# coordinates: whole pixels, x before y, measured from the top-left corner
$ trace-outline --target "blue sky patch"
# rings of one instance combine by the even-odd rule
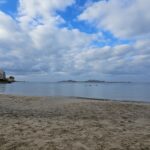
[[[17,12],[18,0],[5,0],[5,3],[1,3],[0,6],[0,10],[12,16],[14,16],[16,13]]]

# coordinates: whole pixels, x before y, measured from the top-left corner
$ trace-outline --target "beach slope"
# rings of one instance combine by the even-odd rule
[[[69,150],[150,150],[150,104],[148,103],[125,102],[89,100],[76,98],[54,97],[32,97],[4,95],[0,95],[0,150]]]

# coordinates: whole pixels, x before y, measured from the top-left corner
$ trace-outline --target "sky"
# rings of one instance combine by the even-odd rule
[[[86,80],[91,79],[113,81],[139,81],[150,82],[150,15],[149,11],[150,5],[150,0],[29,0],[0,0],[0,68],[4,69],[7,75],[14,75],[17,80],[38,81],[54,81],[71,79],[74,80]]]

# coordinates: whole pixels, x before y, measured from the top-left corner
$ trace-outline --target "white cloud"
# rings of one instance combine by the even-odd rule
[[[130,38],[148,35],[149,37],[150,33],[150,27],[149,29],[150,20],[150,15],[149,11],[150,1],[148,0],[111,0],[107,1],[103,0],[103,1],[96,2],[91,5],[79,16],[79,20],[84,20],[95,24],[98,28],[108,30],[114,34],[115,36],[123,38]]]
[[[51,26],[55,25],[64,21],[64,20],[54,12],[57,10],[63,10],[68,6],[73,4],[74,2],[74,0],[44,0],[44,2],[40,0],[30,0],[30,2],[25,0],[20,0],[20,5],[18,9],[19,13],[19,17],[18,19],[22,25],[22,27],[26,28],[33,25],[33,26],[37,24],[49,24],[49,26]]]
[[[139,41],[134,45],[126,45],[111,47],[107,46],[102,48],[93,48],[78,54],[75,56],[74,61],[75,67],[77,67],[76,70],[81,68],[82,69],[86,69],[86,72],[95,72],[103,74],[134,74],[136,75],[143,74],[143,72],[148,75],[149,74],[150,60],[150,54],[145,53],[145,49],[140,45],[141,41]],[[148,47],[150,40],[149,43],[145,44],[144,47]]]
[[[73,4],[74,0],[67,0],[63,1],[59,0],[55,0],[51,1],[47,0],[43,1],[39,0],[31,0],[30,6],[28,1],[20,0],[19,11],[17,16],[15,19],[11,17],[3,12],[0,12],[0,67],[4,68],[9,72],[18,75],[18,77],[23,78],[33,79],[37,73],[39,76],[44,77],[48,80],[57,79],[61,77],[66,78],[72,77],[77,78],[89,78],[87,77],[95,78],[115,76],[122,75],[133,75],[142,74],[149,75],[150,59],[150,46],[149,48],[150,40],[147,38],[143,39],[139,39],[131,45],[127,44],[100,47],[92,46],[91,44],[95,39],[99,38],[99,34],[90,34],[84,33],[76,29],[68,29],[64,27],[60,28],[59,25],[65,21],[56,12],[56,10],[65,10],[66,7]],[[96,21],[98,26],[101,25],[93,8],[100,13],[101,11],[109,17],[109,11],[113,12],[115,7],[119,8],[118,4],[113,2],[108,5],[113,9],[108,11],[108,13],[103,10],[99,11],[99,4],[105,6],[105,2],[97,2],[90,6],[81,14],[80,19],[85,19],[94,22]],[[139,36],[142,31],[142,35],[146,34],[144,30],[138,31],[136,28],[134,32],[130,31],[128,26],[122,32],[120,29],[125,25],[114,21],[115,26],[111,27],[106,24],[103,28],[109,29],[117,35],[122,37],[133,36]],[[100,17],[103,25],[108,22],[102,17]],[[112,14],[112,19],[114,16],[114,12]],[[112,8],[111,4],[115,5]],[[36,79],[41,78],[36,76]]]
[[[42,72],[49,73],[62,72],[69,71],[66,69],[69,62],[66,58],[67,55],[73,51],[83,50],[82,49],[88,46],[91,40],[95,38],[95,35],[89,35],[85,33],[80,32],[79,30],[75,29],[70,30],[66,28],[59,28],[58,26],[61,22],[58,15],[53,15],[55,9],[63,9],[69,5],[71,5],[73,1],[71,0],[62,1],[58,0],[59,1],[53,1],[53,3],[49,3],[49,1],[44,1],[47,2],[40,10],[41,1],[39,1],[40,5],[35,8],[29,8],[27,1],[20,1],[19,15],[17,17],[17,21],[12,18],[4,13],[0,11],[0,20],[2,21],[0,25],[0,54],[1,66],[11,72],[17,72],[18,74]],[[34,27],[29,23],[34,21],[39,13],[43,19],[41,23],[37,23]],[[20,16],[21,12],[21,7],[25,8],[25,14]],[[52,12],[48,11],[49,7]],[[51,19],[56,23],[52,23]],[[44,10],[44,6],[47,7]],[[24,18],[29,18],[27,20]],[[39,8],[39,10],[36,9]]]

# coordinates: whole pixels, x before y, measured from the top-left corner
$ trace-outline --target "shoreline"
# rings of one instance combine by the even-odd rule
[[[149,150],[150,144],[150,104],[148,103],[121,102],[115,101],[101,100],[97,100],[68,97],[44,97],[24,96],[20,96],[8,95],[0,94],[0,149],[8,150],[11,149],[20,150],[24,150],[29,149],[38,150],[42,149],[46,150],[122,150],[126,149],[137,150],[143,150],[141,149]]]
[[[26,97],[31,98],[29,97],[40,98],[44,98],[42,97],[49,98],[63,98],[70,99],[68,98],[73,99],[87,100],[94,101],[104,101],[117,102],[132,103],[143,103],[150,104],[150,101],[138,100],[128,100],[114,99],[97,98],[87,97],[73,96],[38,96],[32,95],[34,96],[28,95],[22,95],[12,94],[8,94],[0,93],[0,96],[7,96],[22,97]]]

